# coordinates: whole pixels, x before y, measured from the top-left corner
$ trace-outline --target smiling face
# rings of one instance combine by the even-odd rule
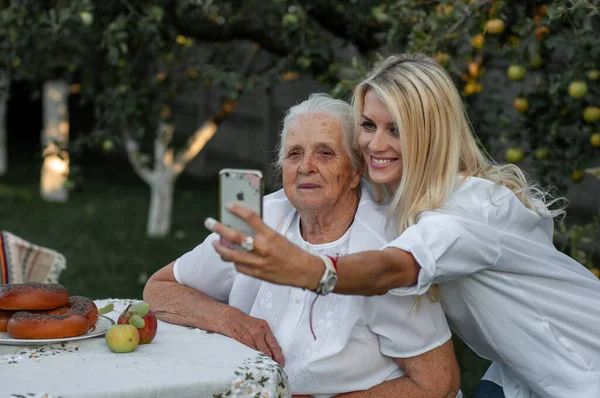
[[[391,188],[395,190],[399,184],[402,177],[403,167],[402,161],[401,144],[399,137],[399,132],[386,105],[376,94],[373,90],[368,90],[364,97],[362,114],[359,122],[359,132],[358,143],[365,161],[369,177],[374,183],[385,184],[390,184]]]
[[[286,135],[282,166],[282,177],[285,194],[298,211],[307,210],[323,210],[349,199],[353,189],[357,188],[360,182],[360,170],[353,170],[346,146],[344,144],[341,125],[335,118],[324,114],[301,115],[291,123]]]

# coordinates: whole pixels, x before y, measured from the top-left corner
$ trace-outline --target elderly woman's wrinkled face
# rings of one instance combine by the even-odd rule
[[[283,184],[286,195],[297,210],[317,210],[328,207],[348,198],[354,188],[358,187],[360,180],[360,171],[352,169],[350,158],[343,140],[341,124],[333,117],[323,114],[305,115],[299,117],[291,123],[287,133],[283,156],[282,169]]]

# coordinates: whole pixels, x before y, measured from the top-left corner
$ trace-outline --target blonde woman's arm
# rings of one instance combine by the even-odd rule
[[[337,262],[338,280],[334,292],[342,294],[369,295],[381,295],[393,289],[396,295],[424,294],[432,285],[460,278],[496,265],[501,253],[501,241],[497,230],[483,223],[463,217],[445,214],[439,214],[425,219],[407,229],[382,250],[367,251],[340,257]],[[217,242],[212,244],[223,260],[233,262],[238,271],[273,283],[295,286],[312,290],[316,289],[325,269],[323,261],[298,247],[265,225],[258,216],[242,206],[231,206],[230,211],[247,221],[255,232],[253,251],[236,251],[228,249]],[[247,236],[208,218],[205,224],[208,229],[235,243],[241,243]]]
[[[253,251],[238,251],[229,249],[216,241],[212,244],[223,260],[233,262],[239,272],[277,284],[288,285],[315,290],[326,268],[322,259],[307,252],[295,245],[263,223],[259,216],[242,206],[234,206],[229,210],[249,223],[255,232]],[[343,294],[374,295],[385,294],[390,288],[413,285],[417,280],[420,268],[415,259],[409,252],[395,248],[388,248],[384,250],[366,251],[338,258],[338,282],[334,291]],[[235,243],[240,243],[247,237],[240,232],[227,227],[213,219],[206,219],[205,226],[210,230]]]

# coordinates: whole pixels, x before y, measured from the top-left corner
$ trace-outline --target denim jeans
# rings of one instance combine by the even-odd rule
[[[481,380],[472,398],[504,398],[505,396],[503,392],[503,388],[495,383],[487,380]]]

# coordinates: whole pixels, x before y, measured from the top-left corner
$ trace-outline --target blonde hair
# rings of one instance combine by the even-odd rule
[[[376,65],[355,90],[352,101],[356,121],[360,120],[365,95],[370,89],[385,103],[397,127],[401,144],[403,171],[399,186],[393,193],[387,185],[374,184],[380,200],[390,200],[390,215],[394,218],[399,234],[414,223],[422,212],[442,207],[449,198],[457,183],[470,176],[480,177],[503,185],[512,191],[526,207],[546,217],[556,217],[564,214],[564,207],[552,211],[547,208],[563,198],[553,199],[548,192],[540,189],[538,185],[530,181],[522,170],[514,164],[496,165],[479,147],[459,92],[447,72],[432,59],[421,55],[393,55]],[[358,125],[354,137],[354,146],[358,147]]]

